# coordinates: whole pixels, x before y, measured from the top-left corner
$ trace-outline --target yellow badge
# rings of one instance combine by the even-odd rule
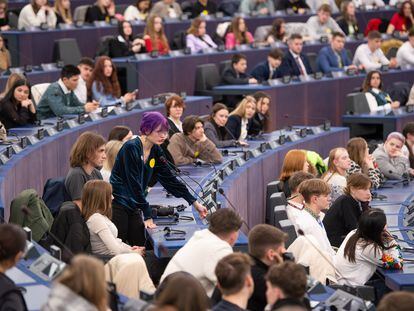
[[[199,155],[199,151],[197,151],[194,153],[194,156],[196,159]]]
[[[149,165],[152,169],[155,165],[155,160],[153,157],[149,162]]]

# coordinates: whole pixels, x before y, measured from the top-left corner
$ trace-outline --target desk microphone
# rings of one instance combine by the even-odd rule
[[[399,184],[402,183],[404,187],[408,186],[410,182],[410,177],[409,173],[406,172],[402,174],[401,179],[391,184],[394,186]],[[391,170],[389,170],[390,175],[391,174],[394,174],[395,172]]]
[[[250,231],[250,227],[249,226],[242,216],[241,216],[239,211],[237,210],[233,204],[226,195],[223,189],[224,188],[219,188],[218,191],[229,204],[232,209],[239,215],[241,219],[243,224],[245,225],[248,230],[249,231]]]

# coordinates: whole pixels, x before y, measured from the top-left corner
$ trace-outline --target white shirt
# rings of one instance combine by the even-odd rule
[[[219,260],[233,252],[232,247],[228,243],[217,236],[207,229],[196,231],[190,239],[172,258],[168,264],[160,281],[161,282],[169,275],[178,271],[184,271],[189,273],[199,280],[209,296],[211,296],[217,281],[214,271]]]
[[[241,133],[239,139],[240,140],[242,141],[246,139],[248,134],[247,130],[248,120],[249,119],[243,118],[241,120]]]
[[[129,21],[136,20],[145,20],[148,14],[145,13],[141,13],[135,5],[132,5],[128,6],[124,13],[124,16],[125,20]]]
[[[396,56],[398,65],[402,67],[409,65],[414,65],[414,48],[409,41],[406,41],[398,50]]]
[[[58,82],[59,85],[62,89],[65,95],[69,94],[71,91],[67,89],[67,88],[63,82],[62,79],[59,79]]]
[[[110,175],[111,177],[111,171],[109,170],[104,169],[106,168],[102,168],[100,171],[100,172],[102,176],[103,180],[109,183]]]
[[[382,111],[389,111],[391,108],[391,104],[386,104],[382,106],[378,106],[377,100],[376,99],[371,93],[367,92],[366,91],[365,95],[368,102],[369,107],[371,112]],[[377,94],[381,91],[378,89],[373,88],[370,90]]]
[[[85,80],[80,76],[79,75],[79,79],[77,87],[74,91],[75,94],[78,99],[81,103],[86,103],[87,101],[87,89]]]
[[[382,65],[388,65],[390,62],[383,53],[381,49],[378,49],[373,52],[369,49],[368,44],[361,44],[356,50],[353,61],[354,65],[358,66],[362,64],[367,72],[374,70],[380,69]]]
[[[301,68],[303,73],[305,73],[302,75],[306,77],[308,75],[306,69],[306,68],[303,63],[301,58],[300,55],[297,54],[290,50],[289,50],[295,60],[297,60]]]
[[[372,244],[364,248],[363,249],[362,244],[358,243],[355,252],[355,263],[350,262],[347,258],[344,257],[344,250],[348,240],[357,230],[353,230],[345,238],[333,259],[334,265],[336,269],[336,275],[338,283],[354,286],[363,285],[371,278],[377,268],[383,266],[382,257],[385,252],[392,258],[399,262],[399,251],[395,248],[391,248],[385,251],[378,250],[376,252]]]
[[[183,132],[182,126],[182,122],[180,120],[177,122],[173,119],[169,117],[169,118],[180,131],[181,132]]]
[[[48,12],[47,17],[44,9],[40,9],[36,15],[31,4],[26,4],[28,5],[24,6],[19,15],[18,22],[18,29],[20,30],[31,27],[40,27],[42,23],[47,23],[49,28],[55,28],[57,19],[55,14],[52,10]]]
[[[327,234],[324,227],[322,222],[322,218],[320,218],[320,224],[308,211],[304,210],[298,216],[293,224],[294,224],[296,231],[300,229],[307,235],[313,236],[315,240],[319,243],[321,250],[323,250],[329,254],[334,255],[335,253],[328,239]]]
[[[292,201],[288,201],[288,203],[286,206],[286,210],[288,218],[292,223],[293,224],[297,223],[297,220],[304,211],[303,208],[303,204],[297,203]]]

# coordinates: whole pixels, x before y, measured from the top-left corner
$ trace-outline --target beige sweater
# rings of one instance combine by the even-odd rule
[[[222,163],[222,156],[221,154],[212,141],[207,138],[207,140],[203,142],[194,142],[190,140],[187,136],[182,133],[177,133],[172,136],[168,146],[168,150],[171,154],[173,158],[176,165],[183,165],[190,164],[194,162],[198,159],[205,161],[209,163]]]

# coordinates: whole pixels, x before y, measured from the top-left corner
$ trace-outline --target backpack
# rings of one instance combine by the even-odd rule
[[[48,179],[44,187],[43,194],[42,198],[48,208],[53,216],[55,217],[58,215],[60,208],[63,203],[67,201],[71,201],[70,197],[66,190],[65,183],[65,177],[56,178]]]

